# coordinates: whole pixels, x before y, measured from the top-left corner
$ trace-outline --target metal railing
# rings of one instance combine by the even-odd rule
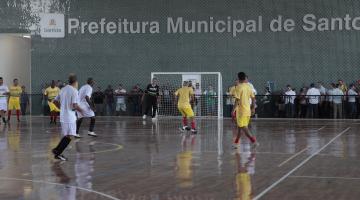
[[[347,118],[360,118],[360,103],[359,96],[335,95],[308,96],[304,95],[289,96],[283,95],[256,95],[256,116],[260,118]],[[96,114],[100,116],[142,116],[142,104],[141,100],[142,94],[127,94],[127,95],[107,97],[100,99],[95,99],[95,104],[97,109]],[[217,95],[198,95],[195,102],[191,102],[194,109],[198,116],[216,115],[217,111]],[[42,94],[32,94],[30,97],[30,104],[27,109],[27,114],[30,114],[30,105],[32,115],[49,115],[49,109],[47,102]],[[180,114],[177,110],[177,107],[173,95],[161,95],[159,99],[158,106],[159,114],[163,115],[176,116]],[[223,117],[231,117],[231,112],[234,106],[234,102],[231,96],[223,95]],[[310,99],[318,99],[318,104],[311,104]],[[349,102],[349,98],[355,98],[355,102]],[[195,109],[199,109],[198,113]]]

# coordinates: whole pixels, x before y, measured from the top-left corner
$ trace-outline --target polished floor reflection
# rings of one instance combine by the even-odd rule
[[[59,126],[50,125],[47,118],[39,117],[23,118],[21,123],[12,122],[10,126],[0,124],[0,199],[68,200],[79,199],[89,200],[97,199],[146,200],[206,200],[293,199],[297,200],[310,199],[336,200],[341,199],[358,199],[360,195],[360,150],[359,121],[303,120],[254,120],[251,129],[261,144],[255,151],[251,148],[247,139],[243,137],[239,150],[233,150],[231,146],[232,137],[236,130],[230,120],[198,119],[199,134],[180,133],[178,129],[180,121],[176,119],[160,119],[155,123],[134,118],[98,118],[96,129],[99,138],[89,138],[84,128],[81,140],[73,140],[65,154],[70,158],[68,162],[55,161],[50,152],[60,139],[60,131]]]

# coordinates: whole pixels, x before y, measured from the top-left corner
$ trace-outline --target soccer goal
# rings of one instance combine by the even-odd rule
[[[151,72],[151,79],[156,78],[158,79],[160,88],[160,100],[158,108],[158,116],[162,117],[163,116],[167,117],[174,116],[181,116],[177,108],[177,104],[175,101],[174,94],[177,89],[181,87],[184,81],[188,81],[191,85],[188,87],[193,87],[195,95],[195,101],[191,103],[194,112],[197,117],[212,117],[223,118],[223,98],[222,77],[220,72]]]

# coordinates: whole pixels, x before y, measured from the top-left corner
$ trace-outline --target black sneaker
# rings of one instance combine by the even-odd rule
[[[69,160],[68,159],[62,155],[58,155],[56,156],[55,154],[54,158],[58,160],[65,161]]]
[[[3,116],[2,120],[5,125],[7,122],[5,118]]]
[[[53,155],[54,153],[54,156],[57,156],[58,154],[57,150],[55,148],[53,149],[52,150]]]
[[[195,129],[191,129],[191,131],[193,134],[197,134],[197,130]]]

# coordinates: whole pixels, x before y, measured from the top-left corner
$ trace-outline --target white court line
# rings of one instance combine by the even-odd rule
[[[318,150],[312,154],[298,165],[283,176],[278,180],[264,190],[255,197],[254,198],[253,200],[257,200],[264,196],[267,193],[288,177],[293,173],[300,168],[305,164],[311,159],[318,154],[328,146],[334,141],[345,133],[349,130],[350,130],[350,127],[348,127],[337,135],[326,144]]]
[[[109,199],[116,200],[121,200],[117,198],[106,194],[104,193],[89,189],[81,187],[69,185],[59,183],[55,183],[46,181],[38,180],[22,179],[16,178],[0,177],[0,180],[20,181],[24,181],[28,182],[39,183],[51,185],[62,186],[69,187],[81,190],[92,193],[94,193],[101,196],[105,197]]]
[[[360,180],[360,178],[355,177],[351,178],[353,177],[331,177],[315,176],[289,176],[289,178],[301,178],[316,179],[335,179],[350,180]]]
[[[325,128],[326,126],[325,125],[320,128],[315,131],[319,131]]]
[[[293,155],[278,165],[278,167],[281,167],[282,166],[288,162],[304,152],[305,151],[309,149],[309,147],[307,147],[303,149],[297,153]]]

